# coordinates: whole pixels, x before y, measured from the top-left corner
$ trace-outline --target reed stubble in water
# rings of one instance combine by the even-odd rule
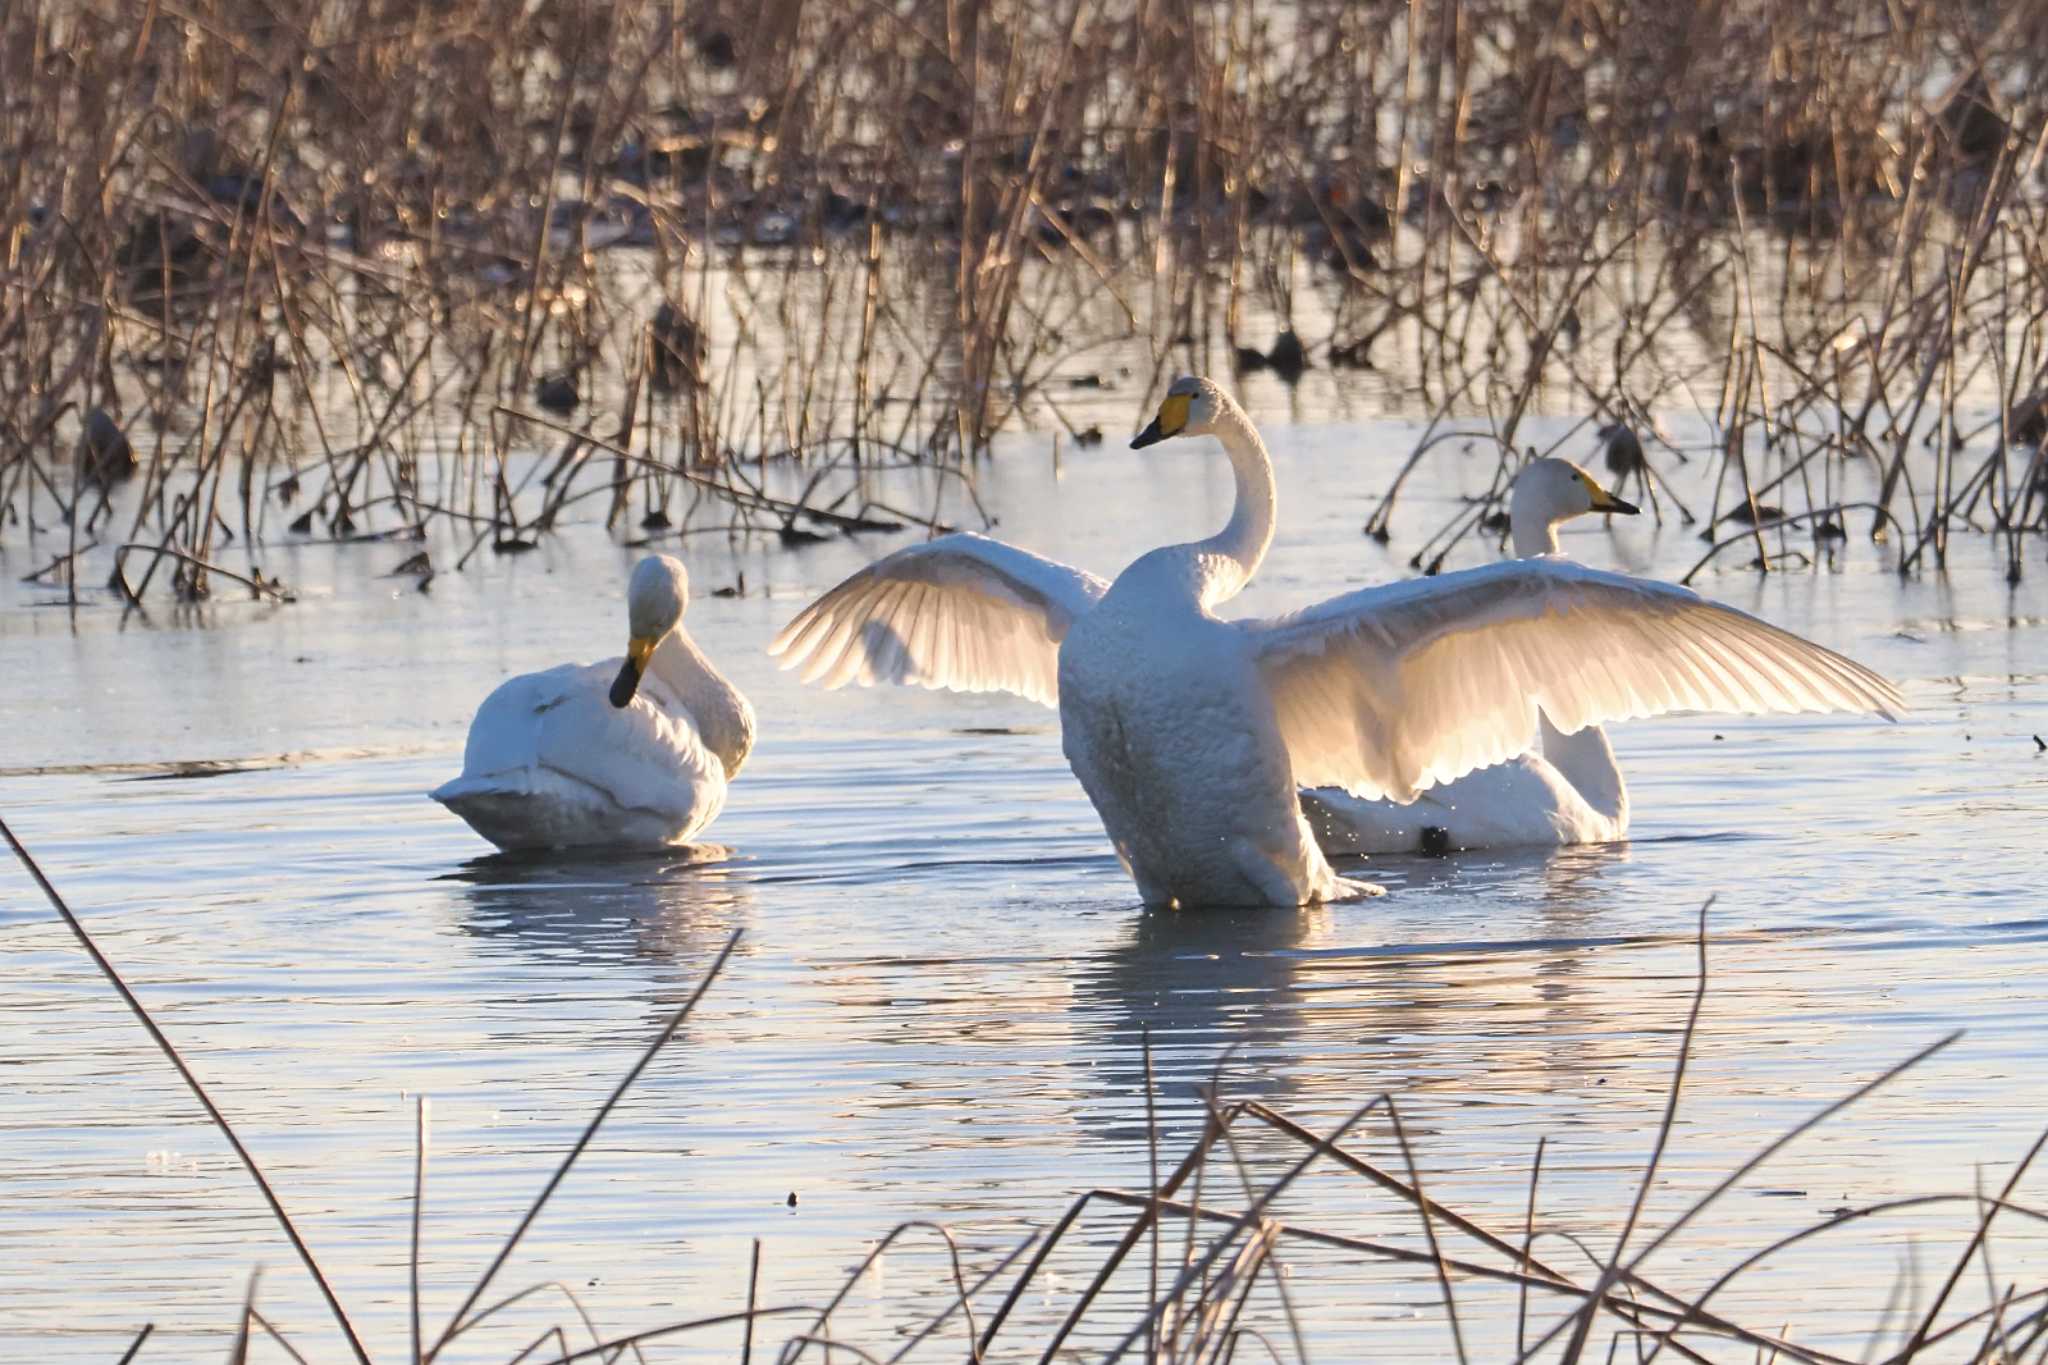
[[[0,18],[0,122],[15,168],[0,184],[0,539],[64,540],[43,581],[204,598],[230,559],[248,590],[271,596],[265,551],[293,537],[408,539],[438,521],[472,529],[474,547],[514,553],[599,507],[613,531],[683,534],[692,516],[785,539],[939,517],[866,504],[865,470],[920,461],[961,471],[1006,427],[1088,431],[1067,380],[1126,354],[1132,415],[1174,372],[1220,370],[1239,351],[1429,423],[1416,460],[1458,438],[1515,460],[1533,406],[1645,429],[1643,479],[1694,453],[1717,462],[1714,505],[1678,513],[1770,570],[1824,557],[1852,523],[1895,540],[1902,571],[1942,562],[1952,533],[1996,534],[2016,579],[2048,522],[2048,485],[2030,404],[2048,385],[2041,179],[2046,111],[2026,97],[2048,19],[2036,6],[1977,7],[1906,25],[1889,10],[1817,0],[1550,9],[1521,0],[1427,0],[1386,13],[1336,0],[1248,8],[918,0],[889,11],[841,0],[771,8],[727,0],[677,7],[552,0],[513,12],[376,0],[342,18],[322,0],[210,0],[170,21],[155,8],[12,4]],[[107,504],[88,429],[102,414],[127,434],[138,476]],[[1672,450],[1645,418],[1669,409],[1710,412],[1713,449]],[[803,497],[768,498],[752,465],[803,465]],[[1425,541],[1413,560],[1427,569],[1484,516],[1481,508]],[[508,475],[508,454],[555,447],[545,476]],[[1403,483],[1395,482],[1367,527],[1390,535]],[[1877,470],[1875,497],[1844,498],[1849,471]]]

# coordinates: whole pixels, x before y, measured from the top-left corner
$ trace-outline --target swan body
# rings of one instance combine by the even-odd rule
[[[1543,750],[1527,752],[1427,790],[1410,803],[1355,797],[1337,787],[1301,791],[1303,811],[1322,851],[1331,856],[1420,852],[1434,854],[1485,848],[1542,847],[1618,842],[1626,838],[1629,820],[1628,797],[1601,727],[1591,725],[1582,732],[1604,752],[1618,784],[1608,792],[1577,784],[1554,758],[1551,738],[1557,731],[1546,723]]]
[[[1210,539],[1151,550],[1111,583],[978,535],[951,535],[898,551],[855,573],[798,613],[769,647],[783,665],[829,687],[890,682],[969,691],[1007,690],[1059,708],[1064,751],[1146,903],[1165,905],[1301,905],[1377,892],[1334,873],[1304,817],[1298,787],[1335,787],[1354,797],[1411,803],[1426,789],[1520,755],[1549,723],[1567,737],[1604,721],[1683,709],[1749,711],[1851,710],[1893,714],[1905,705],[1892,685],[1860,665],[1680,588],[1598,571],[1547,556],[1361,590],[1273,620],[1223,621],[1212,608],[1238,594],[1262,561],[1274,533],[1275,497],[1271,460],[1243,411],[1208,379],[1177,379],[1134,448],[1182,435],[1214,434],[1232,463],[1237,497],[1230,523]]]
[[[1630,811],[1627,787],[1603,729],[1593,724],[1566,736],[1543,717],[1538,748],[1432,788],[1408,803],[1355,797],[1335,787],[1302,791],[1300,799],[1321,847],[1328,854],[1439,853],[1493,847],[1541,847],[1622,841],[1628,834]],[[1556,530],[1562,522],[1590,513],[1636,515],[1640,509],[1610,493],[1582,468],[1560,458],[1535,459],[1518,474],[1509,497],[1510,534],[1516,556],[1529,557],[1560,553]]]
[[[678,560],[653,555],[637,564],[628,589],[630,640],[627,657],[589,665],[570,664],[508,679],[488,696],[471,724],[461,775],[430,793],[498,848],[509,850],[595,846],[652,848],[686,842],[716,818],[753,742],[754,716],[750,706],[700,651],[679,624],[687,602],[687,575]]]
[[[1058,652],[1059,705],[1064,752],[1147,905],[1296,905],[1374,893],[1378,889],[1337,877],[1321,853],[1297,803],[1291,765],[1249,641],[1236,626],[1210,615],[1204,602],[1189,593],[1188,565],[1156,550],[1121,574],[1097,607],[1077,621]]]

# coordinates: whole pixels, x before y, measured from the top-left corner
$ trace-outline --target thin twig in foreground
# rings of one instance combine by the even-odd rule
[[[153,1333],[155,1325],[150,1321],[140,1330],[116,1365],[129,1365],[136,1358],[142,1347]]]
[[[429,1127],[429,1101],[425,1095],[416,1097],[416,1136],[415,1175],[412,1206],[410,1260],[410,1314],[412,1359],[416,1365],[421,1361],[423,1344],[421,1323],[420,1282],[420,1241]]]
[[[331,1309],[355,1359],[368,1365],[369,1358],[339,1300],[256,1161],[192,1070],[106,956],[5,820],[0,817],[0,833],[92,959],[186,1083],[248,1171]]]
[[[1612,1254],[1578,1323],[1563,1358],[1568,1364],[1578,1361],[1597,1315],[1594,1310],[1620,1276],[1620,1266],[1656,1178],[1674,1126],[1692,1046],[1706,994],[1708,975],[1706,921],[1716,897],[1711,894],[1700,908],[1696,943],[1697,963],[1696,983],[1688,1016],[1681,1036],[1673,1075],[1653,1149]]]
[[[425,1358],[430,1361],[468,1325],[465,1319],[607,1117],[657,1053],[677,1031],[720,972],[735,949],[743,931],[735,929],[689,998],[678,1008],[597,1111],[469,1294]]]

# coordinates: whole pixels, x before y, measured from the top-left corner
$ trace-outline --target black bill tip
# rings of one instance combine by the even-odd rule
[[[1167,439],[1156,417],[1130,441],[1130,449],[1140,449]]]
[[[1640,509],[1637,505],[1618,498],[1611,498],[1610,505],[1603,510],[1611,513],[1629,515],[1640,515]]]
[[[614,707],[621,709],[629,706],[636,694],[640,679],[640,670],[631,658],[624,661],[609,691],[609,700]]]

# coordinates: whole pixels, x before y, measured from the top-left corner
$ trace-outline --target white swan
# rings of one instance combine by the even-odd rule
[[[1590,724],[1568,736],[1539,716],[1539,748],[1429,789],[1410,803],[1355,797],[1335,787],[1303,791],[1301,801],[1320,845],[1326,854],[1435,853],[1477,848],[1617,842],[1627,837],[1630,807],[1626,785],[1602,727]],[[1610,493],[1582,468],[1564,459],[1545,458],[1533,461],[1517,475],[1509,496],[1510,532],[1515,555],[1526,558],[1560,553],[1555,527],[1571,518],[1593,512],[1635,515],[1640,509]]]
[[[711,664],[680,625],[689,596],[686,570],[674,557],[647,556],[635,568],[628,587],[629,645],[626,657],[588,665],[569,664],[508,679],[487,697],[469,729],[462,775],[429,793],[503,850],[587,846],[654,847],[684,843],[714,820],[753,743],[755,715],[747,701]]]
[[[1279,619],[1223,622],[1210,609],[1240,591],[1261,562],[1273,535],[1275,496],[1271,460],[1243,411],[1209,380],[1178,379],[1134,448],[1178,435],[1215,434],[1234,467],[1237,504],[1226,528],[1207,540],[1153,550],[1111,583],[977,535],[951,535],[897,552],[854,574],[797,614],[769,650],[826,687],[885,681],[970,691],[1008,690],[1060,708],[1065,753],[1148,905],[1296,905],[1377,891],[1333,873],[1302,816],[1296,787],[1329,785],[1399,800],[1524,750],[1537,733],[1539,708],[1564,728],[1682,709],[1761,711],[1903,709],[1895,689],[1862,666],[1687,591],[1548,559],[1518,561],[1356,592]]]

